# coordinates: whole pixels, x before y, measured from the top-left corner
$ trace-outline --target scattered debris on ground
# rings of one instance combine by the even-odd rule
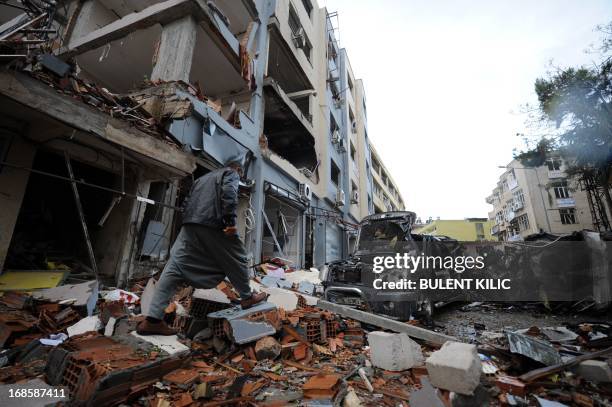
[[[253,405],[362,406],[547,406],[603,406],[612,403],[612,326],[603,322],[587,322],[498,329],[469,318],[474,334],[453,338],[441,326],[429,331],[416,320],[403,322],[357,310],[333,312],[334,306],[316,297],[320,290],[317,271],[284,270],[281,278],[276,267],[259,267],[251,285],[260,290],[272,290],[268,302],[244,311],[238,305],[238,296],[227,281],[208,291],[181,287],[166,310],[166,321],[181,332],[178,336],[140,336],[134,332],[154,288],[154,279],[135,282],[131,291],[101,286],[95,281],[31,291],[5,291],[0,298],[0,343],[0,386],[5,389],[49,386],[66,390],[66,396],[76,405],[193,406]],[[477,308],[502,312],[505,306],[482,302],[462,309],[474,312]],[[457,307],[451,311],[460,317],[468,314]],[[300,291],[308,281],[310,295]],[[265,279],[274,272],[279,280]]]

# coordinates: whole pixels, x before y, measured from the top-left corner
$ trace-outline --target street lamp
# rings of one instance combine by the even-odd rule
[[[516,167],[502,166],[498,166],[498,168],[505,169],[511,168],[514,169],[530,170],[534,170],[536,175],[538,187],[542,204],[549,233],[552,233],[551,225],[549,220],[548,211],[546,207],[544,197],[543,195],[541,186],[538,171],[537,173],[537,168],[531,167]]]

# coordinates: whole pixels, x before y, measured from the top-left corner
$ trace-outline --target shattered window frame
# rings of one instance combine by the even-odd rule
[[[516,222],[518,225],[520,231],[524,231],[529,229],[530,227],[529,217],[528,214],[523,214],[515,218]]]
[[[577,224],[576,213],[575,208],[561,208],[563,209],[559,209],[559,212],[561,223],[565,225],[572,224]]]
[[[561,199],[570,198],[571,196],[568,186],[568,184],[566,180],[562,180],[564,181],[559,181],[552,184],[554,193],[557,199]]]

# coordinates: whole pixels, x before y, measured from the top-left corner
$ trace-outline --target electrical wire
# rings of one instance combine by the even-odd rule
[[[517,242],[512,242],[506,241],[502,243],[506,243],[504,244],[519,246],[537,248],[542,248],[547,247],[557,242],[561,239],[568,236],[572,236],[569,234],[565,234],[558,237],[554,240],[550,242],[540,245],[531,245],[523,243]]]
[[[249,195],[248,206],[244,211],[245,223],[245,228],[247,232],[248,233],[255,229],[255,217],[252,204],[251,195]]]

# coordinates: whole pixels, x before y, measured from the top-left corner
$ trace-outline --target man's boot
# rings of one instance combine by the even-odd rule
[[[169,327],[165,322],[161,320],[157,322],[153,322],[146,319],[142,321],[137,325],[136,332],[141,335],[162,335],[166,336],[171,335],[176,335],[177,331]]]
[[[241,305],[242,309],[247,309],[261,302],[266,300],[268,298],[268,294],[263,292],[257,292],[259,293],[254,293],[248,298],[241,301]]]

